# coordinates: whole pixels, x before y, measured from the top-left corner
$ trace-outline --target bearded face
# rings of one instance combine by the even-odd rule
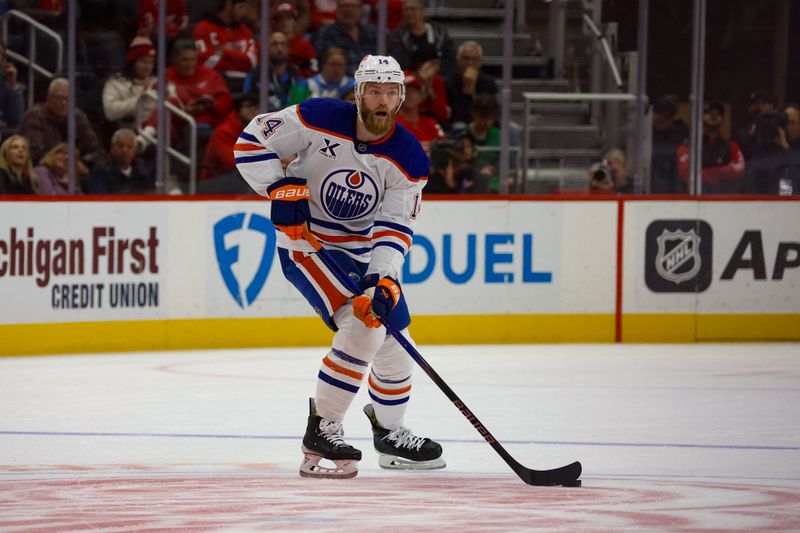
[[[395,119],[396,113],[401,101],[400,93],[395,84],[368,83],[360,99],[359,111],[360,117],[366,128],[372,135],[383,136],[390,132]]]
[[[391,110],[387,106],[383,106],[375,111],[369,110],[366,106],[362,106],[360,112],[361,119],[369,132],[373,134],[381,137],[385,135],[390,131],[395,118],[395,111]]]

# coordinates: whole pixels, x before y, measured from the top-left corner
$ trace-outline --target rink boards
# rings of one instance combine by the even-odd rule
[[[425,201],[401,280],[413,313],[412,332],[419,343],[658,342],[800,340],[800,201],[796,199],[720,198],[563,198],[485,199]],[[268,206],[260,200],[138,198],[123,201],[111,197],[78,201],[0,201],[0,354],[259,346],[325,345],[332,335],[283,277],[274,246],[275,231],[268,219]]]

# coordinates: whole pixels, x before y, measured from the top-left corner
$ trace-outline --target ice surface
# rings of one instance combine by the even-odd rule
[[[389,472],[378,468],[368,422],[360,410],[368,398],[362,389],[345,420],[346,438],[365,452],[358,478],[350,480],[311,480],[298,477],[301,438],[323,348],[199,351],[42,357],[0,358],[0,530],[344,531],[413,530],[458,531],[483,530],[603,531],[800,530],[800,347],[796,344],[723,344],[717,345],[561,345],[420,347],[421,353],[512,455],[527,467],[544,469],[579,460],[585,465],[582,488],[538,488],[524,485],[419,368],[405,423],[417,433],[437,439],[445,449],[447,469],[428,472]]]

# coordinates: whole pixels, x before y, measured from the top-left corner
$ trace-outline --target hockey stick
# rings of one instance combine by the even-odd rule
[[[407,339],[396,328],[386,321],[381,321],[386,329],[426,373],[456,407],[520,478],[529,485],[542,486],[554,486],[558,485],[575,486],[580,484],[579,478],[582,471],[581,463],[577,462],[557,468],[548,470],[533,470],[522,465],[513,458],[469,409]],[[316,251],[319,257],[343,285],[356,295],[364,294],[361,289],[341,268],[322,246],[309,229],[304,227],[304,238]]]

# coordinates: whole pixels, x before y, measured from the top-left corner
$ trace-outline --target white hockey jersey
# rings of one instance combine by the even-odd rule
[[[236,163],[241,174],[256,192],[264,196],[269,185],[285,176],[305,178],[310,192],[310,229],[326,247],[342,250],[357,261],[369,263],[368,273],[397,277],[412,241],[414,225],[420,210],[422,190],[428,178],[429,160],[419,143],[402,125],[396,124],[388,135],[378,141],[364,142],[356,138],[357,109],[354,104],[334,99],[312,99],[276,112],[259,115],[247,125],[234,148]],[[276,245],[290,250],[311,251],[311,247],[304,240],[292,241],[279,231]],[[284,173],[279,160],[297,154]]]

